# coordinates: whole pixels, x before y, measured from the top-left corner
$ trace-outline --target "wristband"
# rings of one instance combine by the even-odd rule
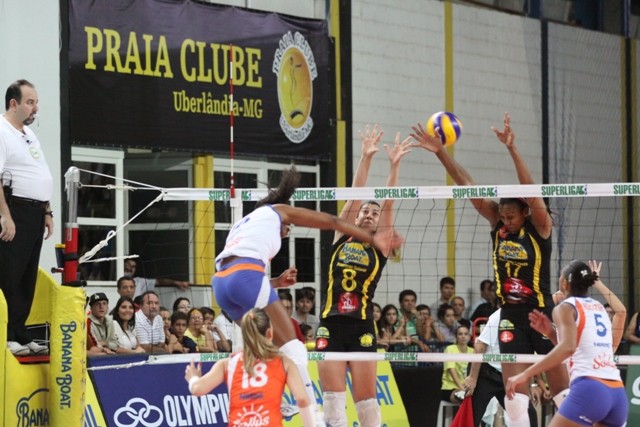
[[[200,378],[199,376],[195,375],[189,379],[189,390],[193,395],[193,389],[192,391],[193,385],[193,384],[199,380]]]

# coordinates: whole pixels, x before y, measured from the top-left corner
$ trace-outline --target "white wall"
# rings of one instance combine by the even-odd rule
[[[491,130],[491,126],[502,127],[503,112],[509,111],[518,146],[536,182],[542,182],[542,111],[541,38],[539,21],[465,5],[453,5],[453,49],[454,111],[463,121],[463,136],[455,145],[454,156],[470,172],[477,184],[514,184],[518,182],[511,159]],[[384,142],[389,144],[397,131],[405,138],[416,121],[424,123],[431,114],[444,109],[444,3],[436,0],[391,3],[381,0],[364,0],[352,3],[353,71],[353,165],[355,169],[361,150],[357,131],[367,123],[379,123],[385,130]],[[564,180],[553,172],[567,167],[568,161],[550,165],[552,182],[616,182],[621,178],[620,37],[549,23],[550,97],[550,143],[552,152],[565,150],[571,139],[577,143],[569,158],[577,173]],[[376,296],[378,303],[397,302],[397,293],[404,288],[412,288],[419,293],[419,302],[432,303],[437,297],[439,278],[448,275],[446,253],[446,222],[438,204],[413,204],[399,204],[398,222],[407,237],[402,263],[389,263]],[[492,275],[490,260],[489,227],[467,203],[455,202],[464,211],[455,214],[457,291],[470,302],[478,297],[478,286],[481,280]],[[610,213],[605,200],[603,206],[577,221],[567,238],[573,245],[566,248],[562,257],[598,255],[602,252],[613,253],[621,248],[603,245],[600,253],[593,249],[600,242],[616,242],[621,227],[619,218],[613,218],[597,231],[592,225],[599,223],[594,216]],[[445,171],[433,154],[414,150],[401,164],[400,185],[445,185]],[[372,168],[368,186],[384,185],[388,168],[386,156],[382,150]],[[620,271],[616,260],[608,267],[609,271]],[[555,270],[553,266],[551,287],[555,288]],[[615,237],[603,240],[607,232],[613,232]],[[577,217],[578,208],[570,213]],[[415,226],[402,228],[408,222]]]
[[[25,78],[35,85],[39,98],[39,117],[30,127],[36,133],[43,147],[47,161],[56,184],[54,188],[54,197],[50,204],[55,212],[55,234],[44,243],[39,264],[48,271],[56,265],[54,249],[56,243],[61,243],[62,230],[61,199],[60,184],[63,180],[60,162],[60,99],[59,24],[58,1],[26,0],[0,0],[0,50],[2,57],[0,64],[0,90],[2,94],[2,109],[4,113],[4,97],[7,87],[16,80]],[[61,279],[58,274],[56,279]]]

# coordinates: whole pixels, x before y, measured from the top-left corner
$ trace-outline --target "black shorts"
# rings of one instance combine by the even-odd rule
[[[528,317],[529,313],[536,309],[545,313],[551,318],[551,313],[552,307],[540,309],[528,304],[504,304],[501,311],[498,335],[499,344],[501,353],[522,354],[547,354],[554,347],[550,340],[531,328]]]
[[[321,320],[320,325],[316,333],[316,351],[322,352],[326,351],[331,352],[377,352],[377,344],[374,323],[372,319],[365,320],[357,319],[345,316],[332,316]]]

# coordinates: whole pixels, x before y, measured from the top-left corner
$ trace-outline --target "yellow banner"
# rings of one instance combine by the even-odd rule
[[[65,286],[56,286],[53,291],[52,309],[52,318],[50,348],[50,383],[49,404],[52,426],[75,425],[82,426],[83,422],[85,407],[84,397],[86,356],[86,326],[84,308],[86,299],[84,289]]]
[[[84,427],[103,427],[108,425],[105,420],[104,415],[100,406],[91,377],[87,374],[86,382],[86,386],[84,418]]]
[[[50,423],[48,404],[49,392],[48,385],[49,371],[49,364],[45,363],[26,364],[22,365],[10,353],[8,349],[4,348],[2,350],[7,352],[5,372],[6,376],[7,393],[5,395],[5,412],[2,425],[14,427],[27,427],[56,425]]]
[[[382,422],[382,427],[405,427],[409,425],[408,417],[401,398],[400,393],[394,378],[390,362],[385,361],[377,363],[377,398],[381,408]],[[355,427],[359,426],[357,414],[351,392],[351,378],[349,375],[347,383],[347,411],[348,425]],[[322,401],[322,393],[317,368],[317,362],[310,361],[308,367],[318,401]],[[301,419],[297,415],[283,424],[287,427],[302,427]],[[287,390],[285,396],[286,402],[294,402],[292,394]]]

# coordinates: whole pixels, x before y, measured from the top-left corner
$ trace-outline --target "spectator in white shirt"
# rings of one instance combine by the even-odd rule
[[[234,323],[226,313],[221,310],[221,313],[215,318],[213,323],[215,328],[212,333],[215,344],[220,352],[232,352],[233,344],[232,342],[234,333]]]
[[[114,333],[118,345],[115,351],[119,354],[145,353],[145,350],[139,344],[135,334],[135,314],[133,301],[129,296],[124,296],[119,298],[113,311],[113,325]]]
[[[141,298],[141,305],[140,309],[135,316],[135,334],[138,341],[147,353],[155,354],[160,353],[167,353],[163,323],[162,318],[159,313],[160,305],[159,296],[154,292],[150,291],[143,294]]]

